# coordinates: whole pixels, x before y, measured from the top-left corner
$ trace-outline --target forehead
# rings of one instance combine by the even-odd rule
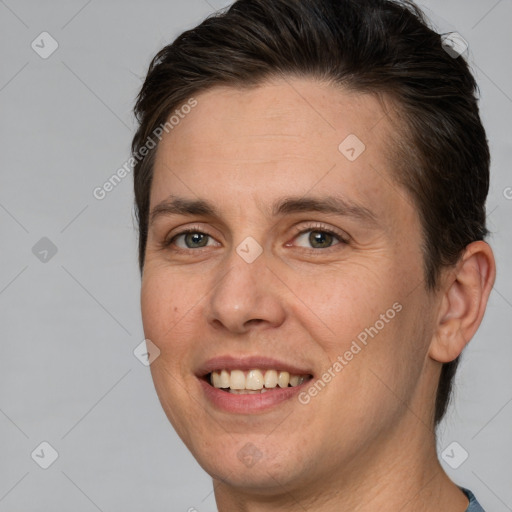
[[[354,201],[372,206],[379,216],[412,206],[406,195],[391,178],[393,162],[389,158],[392,130],[386,109],[389,105],[373,95],[355,93],[313,80],[292,78],[273,81],[253,88],[216,87],[194,96],[198,104],[161,140],[156,154],[151,201],[152,206],[172,194],[208,198],[226,208],[230,204],[248,207],[247,200],[262,205],[271,203],[284,194],[298,196],[311,192],[320,195],[335,191]]]
[[[194,150],[189,153],[180,155],[189,159],[196,155],[202,159],[212,150],[215,157],[225,156],[230,159],[235,154],[242,158],[241,151],[248,150],[247,157],[255,156],[259,152],[274,156],[283,156],[280,150],[286,139],[290,146],[296,145],[297,156],[309,155],[311,159],[325,158],[325,151],[338,158],[338,145],[348,134],[357,134],[369,148],[373,145],[374,149],[383,142],[379,137],[389,132],[390,128],[386,122],[386,111],[390,106],[382,96],[379,100],[375,95],[352,92],[310,79],[290,79],[275,80],[252,88],[216,87],[196,95],[197,105],[172,131],[173,137],[166,137],[160,146],[180,144],[180,150]]]

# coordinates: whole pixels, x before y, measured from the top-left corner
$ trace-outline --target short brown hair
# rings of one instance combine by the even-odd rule
[[[152,60],[134,109],[139,126],[132,143],[132,152],[135,156],[158,127],[164,125],[174,109],[194,95],[220,84],[243,88],[256,86],[273,77],[292,76],[317,78],[356,91],[384,95],[391,99],[401,113],[400,141],[393,144],[395,179],[408,191],[416,206],[422,223],[425,284],[428,290],[436,290],[442,268],[456,264],[468,243],[487,237],[485,203],[489,186],[490,157],[486,135],[480,119],[477,98],[478,87],[465,59],[451,55],[443,48],[441,35],[430,28],[422,12],[411,0],[237,0],[229,9],[217,12],[161,50]],[[135,207],[139,228],[139,268],[143,271],[147,233],[150,197],[155,148],[134,164]],[[438,424],[444,415],[451,395],[452,383],[459,359],[443,364],[436,398],[434,424]]]

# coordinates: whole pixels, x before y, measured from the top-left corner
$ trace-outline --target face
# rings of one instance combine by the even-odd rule
[[[429,329],[432,305],[424,285],[420,222],[414,204],[392,179],[392,162],[386,157],[392,129],[381,102],[373,96],[358,94],[312,80],[290,79],[243,90],[219,86],[196,96],[197,105],[159,142],[150,199],[151,214],[141,295],[144,334],[161,350],[151,367],[154,384],[165,413],[188,448],[206,471],[232,487],[265,493],[328,482],[343,475],[347,478],[380,452],[400,449],[404,432],[416,429],[433,382],[427,380],[425,366],[432,333]]]

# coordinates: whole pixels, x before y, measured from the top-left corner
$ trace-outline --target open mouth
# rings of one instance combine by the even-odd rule
[[[312,379],[312,374],[306,374],[300,375],[278,370],[270,369],[253,369],[248,371],[219,369],[211,372],[205,375],[204,379],[215,388],[229,393],[238,394],[260,394],[268,392],[274,389],[279,389],[298,386],[307,381]]]

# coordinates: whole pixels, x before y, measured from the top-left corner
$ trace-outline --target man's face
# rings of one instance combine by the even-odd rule
[[[144,333],[162,351],[151,367],[156,390],[169,420],[200,464],[213,476],[237,487],[267,490],[330,480],[394,452],[399,457],[404,435],[424,435],[435,378],[427,356],[435,307],[424,287],[420,219],[413,203],[391,178],[392,164],[386,157],[390,144],[391,126],[380,102],[374,96],[353,94],[312,80],[289,79],[247,90],[215,88],[196,96],[197,106],[163,138],[157,151],[149,210],[165,201],[207,202],[212,211],[184,208],[161,210],[150,222],[141,297]],[[232,392],[209,384],[211,371],[218,370],[217,385],[259,388],[266,381],[270,389]],[[319,208],[314,203],[340,206],[340,211]],[[285,371],[292,374],[292,384],[304,383],[288,387]],[[281,386],[271,387],[281,372]]]

